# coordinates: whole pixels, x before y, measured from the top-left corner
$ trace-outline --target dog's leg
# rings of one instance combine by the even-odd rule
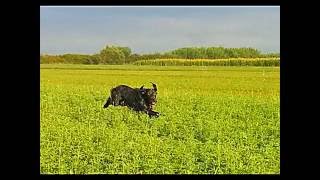
[[[112,105],[114,106],[118,106],[120,103],[120,95],[116,93],[113,93],[112,96]]]
[[[119,101],[119,105],[122,106],[126,106],[127,105],[123,99]]]
[[[149,110],[148,112],[147,110],[147,114],[148,114],[150,118],[153,117],[159,117],[160,113],[153,111]]]
[[[111,101],[111,97],[110,96],[104,106],[104,108],[106,108],[110,105],[112,100]]]

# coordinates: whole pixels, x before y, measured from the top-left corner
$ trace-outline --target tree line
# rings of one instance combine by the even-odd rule
[[[258,49],[243,47],[245,48],[235,48],[213,47],[189,47],[181,48],[166,52],[162,53],[158,53],[142,54],[133,53],[129,47],[125,47],[108,45],[101,50],[97,53],[92,55],[80,54],[70,54],[56,55],[40,54],[40,64],[54,64],[58,63],[69,64],[131,64],[137,61],[142,60],[167,59],[207,59],[242,58],[253,58],[280,57],[280,53],[274,53],[262,54]]]

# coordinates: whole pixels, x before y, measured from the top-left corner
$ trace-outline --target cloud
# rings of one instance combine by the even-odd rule
[[[166,10],[157,9],[155,14],[150,9],[131,12],[127,10],[116,11],[116,9],[109,11],[101,9],[92,14],[84,14],[79,10],[75,13],[67,13],[62,10],[51,12],[51,15],[46,14],[42,17],[40,33],[41,41],[41,51],[53,51],[62,53],[71,51],[75,52],[92,53],[98,52],[101,48],[107,44],[117,44],[131,47],[135,52],[142,53],[163,51],[188,46],[214,46],[221,45],[227,47],[236,47],[251,46],[266,51],[280,51],[280,10],[276,8],[269,10],[262,10],[258,8],[254,8],[240,11],[236,8],[228,8],[224,11],[218,8],[214,8],[205,10],[194,10],[197,8],[175,10],[169,8]]]

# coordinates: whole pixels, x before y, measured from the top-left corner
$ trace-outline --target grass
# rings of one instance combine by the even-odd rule
[[[41,65],[40,101],[40,172],[46,174],[191,174],[280,174],[280,117],[279,110],[280,106],[279,95],[280,82],[279,67],[181,67],[139,66],[127,65],[123,66],[101,65]],[[111,107],[107,109],[101,108],[109,94],[110,88],[120,84],[125,84],[135,87],[139,87],[144,84],[151,88],[150,80],[158,85],[158,103],[155,110],[163,114],[158,119],[149,119],[146,115],[136,113],[122,107]]]
[[[280,58],[229,58],[225,59],[164,59],[144,60],[140,60],[133,63],[133,64],[138,65],[147,65],[168,66],[178,66],[176,65],[183,66],[280,66]]]

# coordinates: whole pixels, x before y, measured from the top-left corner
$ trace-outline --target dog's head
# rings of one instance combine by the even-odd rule
[[[145,102],[147,106],[147,107],[152,109],[152,108],[157,102],[157,88],[156,84],[152,83],[153,87],[154,88],[149,89],[145,88],[144,87],[143,85],[140,89],[140,92],[145,101]]]

